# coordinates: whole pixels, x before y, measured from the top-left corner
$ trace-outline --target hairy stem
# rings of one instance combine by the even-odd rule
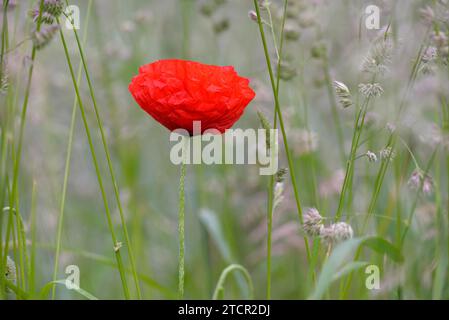
[[[184,137],[184,158],[182,162],[181,167],[179,187],[179,201],[178,224],[178,233],[179,249],[178,272],[178,299],[184,299],[184,287],[185,265],[185,205],[185,187],[186,165],[186,160],[188,147],[187,147],[190,140],[188,137]]]

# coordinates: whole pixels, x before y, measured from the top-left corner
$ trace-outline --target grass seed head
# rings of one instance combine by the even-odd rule
[[[248,16],[252,21],[257,22],[258,22],[258,18],[257,14],[254,10],[251,10],[248,12]]]
[[[59,25],[52,25],[48,26],[43,26],[39,32],[35,30],[32,34],[32,39],[33,43],[38,50],[42,49],[43,48],[47,45],[48,45],[54,36],[59,30]]]
[[[5,276],[6,280],[10,281],[15,284],[17,275],[16,272],[16,266],[14,261],[8,256],[7,257],[7,261],[5,269]]]
[[[383,37],[376,41],[375,41],[366,57],[363,60],[361,68],[363,72],[370,73],[374,75],[380,74],[382,75],[388,71],[388,65],[392,62],[393,46],[393,42],[389,39],[384,39]]]
[[[306,235],[313,237],[321,236],[321,234],[324,228],[323,221],[323,219],[319,212],[316,208],[309,208],[305,213],[303,219],[303,229]]]
[[[384,91],[380,84],[378,83],[365,83],[367,84],[362,83],[358,86],[360,93],[361,93],[366,97],[379,97]]]
[[[276,178],[276,182],[283,182],[285,179],[285,177],[288,171],[288,168],[281,168],[277,171],[276,175],[275,180]]]
[[[392,147],[387,147],[383,149],[379,152],[380,156],[380,159],[383,161],[390,161],[394,159],[395,155],[394,150],[393,152]]]
[[[281,202],[282,202],[284,198],[283,194],[284,190],[284,183],[282,182],[277,182],[275,185],[274,189],[273,206],[273,210],[277,207],[278,207]]]
[[[39,8],[35,8],[30,11],[30,16],[32,17],[33,21],[33,22],[37,24],[40,19],[41,23],[50,25],[54,23],[55,21],[55,17],[51,14],[47,12],[42,12],[39,19]]]
[[[429,175],[424,173],[421,169],[417,168],[413,172],[408,181],[408,185],[413,189],[418,190],[416,189],[422,188],[421,190],[424,194],[429,195],[432,193],[433,189],[433,185],[434,185],[432,177]]]
[[[341,104],[343,108],[347,108],[353,104],[351,95],[350,91],[347,86],[343,83],[339,81],[334,81],[334,86],[337,97],[338,96],[340,104]]]
[[[376,154],[368,150],[366,154],[366,158],[367,157],[369,162],[377,162],[378,159]]]
[[[330,245],[337,244],[341,242],[349,239],[353,237],[353,231],[352,227],[348,224],[344,222],[337,222],[339,223],[332,224],[328,227],[323,228],[322,231],[320,235],[324,242],[325,242]]]
[[[43,11],[52,15],[56,18],[58,18],[63,12],[64,8],[64,4],[62,0],[44,0],[43,9]]]

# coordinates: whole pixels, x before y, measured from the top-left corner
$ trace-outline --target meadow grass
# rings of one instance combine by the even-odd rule
[[[206,299],[447,299],[449,295],[448,277],[449,255],[449,172],[448,23],[449,7],[442,1],[390,1],[381,5],[381,29],[365,28],[367,0],[351,4],[346,1],[323,1],[319,6],[302,0],[152,1],[62,1],[63,6],[75,5],[80,8],[81,30],[67,29],[66,22],[75,26],[74,17],[65,11],[48,24],[42,15],[45,1],[3,1],[1,14],[0,109],[0,299],[103,299],[195,298]],[[139,66],[158,59],[173,57],[234,66],[238,73],[249,78],[257,96],[235,127],[250,128],[274,128],[280,131],[279,165],[283,170],[268,177],[259,176],[256,165],[176,166],[169,162],[168,132],[136,107],[126,87]],[[73,291],[64,287],[67,266],[79,266],[81,285]],[[379,267],[380,288],[369,289],[369,266]]]

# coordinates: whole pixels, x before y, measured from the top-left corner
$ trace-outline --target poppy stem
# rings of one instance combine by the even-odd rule
[[[181,164],[181,168],[179,188],[179,204],[178,227],[179,249],[178,274],[178,298],[183,300],[184,296],[184,284],[185,264],[185,260],[184,256],[185,252],[185,183],[187,155],[189,148],[190,137],[184,137],[183,160]]]

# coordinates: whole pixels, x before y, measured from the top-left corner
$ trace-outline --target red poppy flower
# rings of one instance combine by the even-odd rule
[[[129,90],[140,107],[153,117],[157,121],[172,131],[180,128],[186,130],[193,135],[193,121],[201,121],[201,133],[208,129],[217,129],[222,133],[229,128],[240,118],[245,108],[255,95],[254,91],[248,86],[249,80],[238,75],[232,66],[216,66],[190,61],[171,59],[173,60],[160,60],[140,67],[138,75],[133,78],[129,86]]]

